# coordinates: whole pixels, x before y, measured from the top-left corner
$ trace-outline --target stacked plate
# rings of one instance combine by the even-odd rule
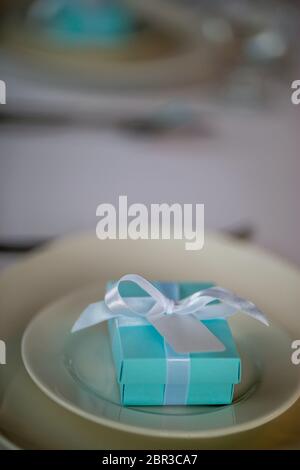
[[[217,236],[207,237],[204,249],[197,253],[185,252],[183,243],[176,241],[98,241],[93,234],[58,241],[4,272],[0,279],[0,336],[7,344],[7,365],[1,365],[0,386],[0,404],[1,442],[3,447],[88,449],[97,448],[165,448],[300,448],[300,368],[292,363],[292,341],[300,338],[300,321],[298,313],[300,285],[300,271],[250,245]],[[243,379],[236,391],[234,402],[231,406],[205,407],[120,407],[107,335],[106,327],[96,327],[73,337],[69,334],[71,325],[86,304],[102,297],[106,280],[120,277],[125,272],[137,272],[150,279],[175,280],[211,280],[253,300],[266,313],[271,323],[269,329],[240,314],[232,318],[231,324],[243,361]]]
[[[57,0],[52,6],[43,0],[22,0],[21,5],[7,20],[3,29],[1,44],[4,52],[13,58],[24,76],[50,83],[55,82],[68,87],[73,85],[80,88],[84,87],[87,92],[90,88],[115,90],[119,93],[123,90],[130,90],[135,94],[140,90],[192,84],[219,78],[220,71],[231,63],[240,47],[238,38],[232,32],[229,24],[229,33],[225,37],[214,39],[202,31],[199,16],[183,6],[160,0],[149,2],[137,0],[107,1],[100,2],[77,0]]]

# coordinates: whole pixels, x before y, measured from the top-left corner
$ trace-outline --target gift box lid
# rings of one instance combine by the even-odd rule
[[[109,321],[109,328],[116,371],[118,381],[123,384],[165,384],[167,373],[166,346],[164,339],[152,325],[148,324],[124,326],[120,325],[118,320],[114,319]],[[241,370],[241,362],[229,325],[225,319],[217,318],[202,321],[213,334],[217,336],[225,346],[225,350],[220,352],[208,352],[192,353],[188,355],[190,363],[189,384],[206,383],[229,383],[234,384],[240,382]],[[203,289],[213,286],[213,283],[194,283],[187,282],[183,283],[153,282],[155,286],[173,298],[174,286],[178,289],[177,296],[181,299]],[[122,285],[122,296],[127,297],[146,297],[145,292],[137,286],[130,283]],[[108,290],[114,284],[110,282],[107,286]],[[180,355],[185,359],[186,355]]]

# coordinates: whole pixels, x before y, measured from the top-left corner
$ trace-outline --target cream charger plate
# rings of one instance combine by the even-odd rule
[[[50,449],[98,449],[180,448],[191,449],[290,448],[295,449],[300,448],[300,404],[299,400],[287,411],[270,422],[248,431],[218,437],[185,439],[160,436],[153,437],[124,431],[87,420],[57,404],[39,389],[30,378],[21,361],[20,344],[23,333],[31,319],[48,304],[69,293],[98,281],[100,297],[101,287],[107,278],[117,278],[126,272],[138,272],[149,278],[174,279],[210,279],[251,299],[268,315],[275,333],[282,339],[289,340],[284,331],[293,339],[300,339],[300,319],[299,312],[300,290],[300,274],[298,269],[250,244],[215,235],[207,236],[204,249],[198,253],[184,251],[184,244],[178,241],[110,241],[100,242],[91,234],[61,240],[30,256],[4,272],[0,277],[0,337],[7,343],[7,364],[0,369],[0,421],[1,443],[3,447]],[[285,388],[286,371],[282,370],[274,379],[274,395],[278,393],[276,389]],[[270,353],[270,368],[275,372],[274,356]],[[300,367],[293,366],[296,373],[300,374]],[[254,414],[258,405],[253,403]],[[280,339],[279,349],[284,346]],[[253,372],[260,370],[258,365]],[[273,400],[271,395],[266,400]],[[238,323],[241,317],[235,319]],[[252,372],[248,367],[250,377]]]
[[[97,423],[119,429],[147,435],[183,438],[217,436],[246,430],[267,422],[282,413],[296,401],[300,394],[300,375],[291,362],[291,338],[273,325],[266,327],[257,322],[242,315],[231,320],[232,329],[242,356],[242,382],[236,389],[234,403],[228,406],[188,406],[122,407],[119,401],[118,387],[115,377],[108,332],[104,324],[75,334],[69,332],[82,310],[89,304],[102,298],[105,286],[100,284],[74,294],[51,305],[35,317],[26,330],[22,342],[22,358],[28,373],[40,389],[56,402],[69,410]],[[280,376],[281,386],[277,385]]]

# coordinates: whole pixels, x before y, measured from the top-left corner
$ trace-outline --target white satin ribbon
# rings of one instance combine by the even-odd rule
[[[72,328],[72,333],[94,325],[115,318],[123,319],[128,325],[132,322],[136,324],[137,320],[143,320],[152,324],[177,353],[219,351],[224,350],[224,345],[200,320],[228,317],[240,311],[268,326],[268,321],[264,315],[253,303],[238,296],[226,289],[219,287],[213,287],[199,291],[179,301],[174,301],[166,296],[152,284],[141,276],[133,274],[124,275],[106,294],[104,301],[91,304],[80,316]],[[123,281],[133,282],[147,293],[149,297],[142,298],[122,297],[119,288]],[[222,301],[221,307],[226,307],[220,310],[220,305],[208,305],[215,300]]]

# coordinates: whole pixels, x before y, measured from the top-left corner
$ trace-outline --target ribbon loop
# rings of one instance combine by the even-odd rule
[[[147,317],[152,311],[156,314],[163,314],[168,308],[170,311],[170,303],[173,301],[165,296],[152,284],[141,276],[137,275],[125,275],[105,294],[105,303],[112,313],[116,315],[137,316]],[[124,298],[121,294],[119,289],[121,283],[126,281],[134,283],[148,294],[152,301],[149,308],[149,303],[145,304],[146,309],[138,311],[134,308],[131,297]]]

